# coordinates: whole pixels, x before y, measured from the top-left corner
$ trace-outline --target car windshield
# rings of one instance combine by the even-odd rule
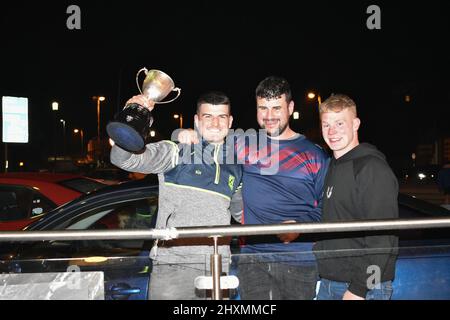
[[[100,189],[106,186],[106,185],[94,180],[83,178],[74,178],[76,179],[72,179],[59,182],[59,184],[60,184],[68,188],[75,190],[84,194]]]

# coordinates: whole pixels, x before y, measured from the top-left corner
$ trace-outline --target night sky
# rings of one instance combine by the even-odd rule
[[[450,22],[446,1],[422,1],[418,3],[407,1],[225,1],[72,1],[11,1],[0,5],[0,35],[1,42],[0,95],[29,97],[30,141],[27,145],[12,144],[7,147],[10,161],[25,161],[33,169],[44,166],[46,158],[51,155],[54,142],[61,144],[62,128],[57,129],[57,138],[53,137],[54,125],[50,102],[58,100],[60,107],[58,118],[66,119],[68,151],[75,152],[77,142],[71,133],[74,128],[84,128],[86,140],[96,136],[96,104],[91,96],[102,95],[107,97],[101,108],[103,135],[106,124],[129,97],[138,93],[134,78],[139,68],[159,69],[168,73],[182,90],[182,95],[176,102],[156,108],[154,129],[166,139],[178,124],[172,113],[183,113],[185,126],[192,126],[196,97],[207,90],[221,90],[231,96],[235,128],[256,128],[254,90],[259,81],[270,75],[282,75],[291,83],[296,109],[302,116],[302,120],[291,124],[299,132],[310,132],[318,126],[317,102],[306,99],[307,91],[319,91],[323,100],[332,93],[345,93],[352,97],[357,104],[361,121],[360,140],[374,143],[386,154],[392,166],[399,167],[407,163],[417,144],[431,142],[440,137],[449,136],[450,80],[449,46]],[[370,30],[366,27],[367,7],[376,3],[381,9],[381,30]],[[81,30],[68,30],[66,8],[73,3],[81,8]],[[405,103],[405,95],[410,95],[411,101]]]

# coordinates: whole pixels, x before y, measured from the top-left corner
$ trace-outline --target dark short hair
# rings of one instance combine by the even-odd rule
[[[228,105],[229,109],[229,113],[231,113],[231,102],[228,96],[222,92],[218,91],[210,91],[203,94],[198,98],[197,103],[197,107],[196,111],[198,114],[200,107],[200,105],[206,103],[214,105]]]
[[[291,91],[290,86],[287,80],[281,77],[273,76],[269,76],[262,80],[258,85],[256,89],[256,97],[268,99],[275,99],[281,97],[284,93],[288,104],[292,99],[292,95]]]

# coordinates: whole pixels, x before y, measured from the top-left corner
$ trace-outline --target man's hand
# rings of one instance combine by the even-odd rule
[[[200,142],[196,131],[192,129],[182,129],[184,130],[180,130],[180,131],[177,138],[180,143],[185,144],[196,144]]]
[[[138,104],[150,110],[151,112],[153,109],[155,104],[156,103],[148,99],[143,95],[136,95],[129,99],[126,103],[126,105],[131,104]]]
[[[358,296],[354,294],[347,290],[344,294],[342,300],[365,300],[365,298]]]
[[[284,233],[286,234],[282,234],[278,235],[278,238],[286,244],[290,243],[290,242],[295,240],[299,235],[299,233]],[[283,223],[296,223],[296,221],[294,220],[289,220],[282,222]]]

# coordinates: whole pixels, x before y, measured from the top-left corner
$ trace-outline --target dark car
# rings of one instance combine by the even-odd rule
[[[104,299],[147,299],[151,268],[149,253],[153,241],[132,240],[95,241],[83,240],[79,241],[46,241],[15,243],[1,243],[0,273],[41,273],[64,272],[75,266],[81,271],[101,271],[104,276]],[[41,231],[60,230],[131,229],[141,229],[152,228],[155,224],[157,207],[158,187],[150,185],[145,179],[107,187],[71,202],[51,212],[29,226],[27,230]],[[450,299],[450,234],[448,228],[439,229],[409,230],[398,231],[400,238],[399,256],[397,265],[393,299]],[[409,219],[441,217],[450,217],[448,210],[408,196],[399,194],[400,219]],[[233,260],[240,257],[240,253],[234,253]],[[235,264],[231,269],[231,273],[236,273]]]
[[[441,299],[446,300],[450,299],[450,228],[434,228],[432,229],[417,229],[403,230],[398,232],[399,238],[399,254],[396,266],[396,275],[393,285],[394,291],[392,299],[415,299],[426,300],[430,299],[435,300]],[[434,205],[428,202],[403,194],[399,194],[399,214],[401,219],[450,218],[450,211],[440,206]]]
[[[0,272],[44,274],[77,270],[84,272],[95,271],[103,271],[104,283],[104,299],[146,299],[151,269],[149,254],[151,244],[145,241],[135,240],[91,241],[90,240],[72,241],[57,241],[46,241],[15,243],[2,243],[0,260],[1,265]],[[154,227],[156,217],[158,198],[158,187],[151,186],[145,181],[134,181],[107,187],[89,195],[83,196],[45,215],[40,219],[27,227],[26,230],[66,230],[147,229]]]

